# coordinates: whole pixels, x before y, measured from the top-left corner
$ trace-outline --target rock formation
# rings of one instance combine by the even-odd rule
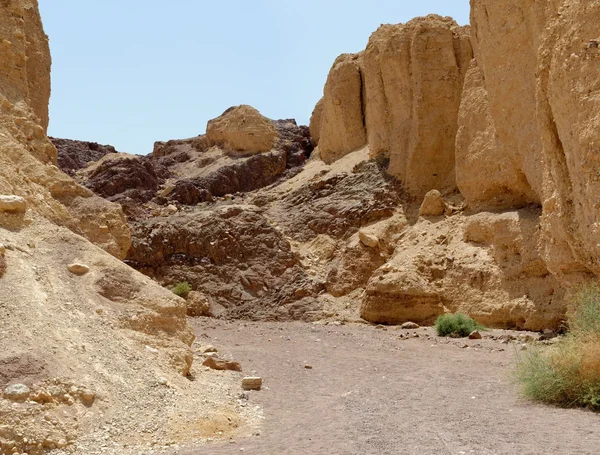
[[[365,145],[366,141],[362,94],[363,87],[362,70],[363,63],[361,54],[344,54],[336,59],[331,70],[326,83],[322,105],[317,108],[316,117],[313,121],[313,129],[319,140],[321,157],[327,164],[335,161],[344,155]],[[320,118],[320,125],[315,123]]]
[[[249,106],[233,107],[208,124],[206,136],[157,143],[151,156],[139,157],[110,153],[74,172],[77,181],[125,210],[134,239],[126,261],[166,286],[186,280],[194,287],[189,313],[256,319],[317,319],[351,307],[366,320],[379,323],[430,322],[441,313],[463,311],[492,326],[539,330],[558,327],[565,311],[565,293],[570,285],[600,275],[596,189],[594,66],[600,54],[591,19],[596,4],[547,0],[531,5],[523,0],[472,0],[471,27],[460,27],[452,19],[433,15],[396,25],[383,25],[372,35],[364,52],[341,55],[334,63],[308,129],[290,120],[271,121]],[[315,144],[319,151],[309,160]]]
[[[58,155],[57,164],[60,169],[71,176],[74,176],[77,171],[86,167],[90,164],[99,160],[107,154],[117,153],[114,147],[107,145],[103,145],[93,142],[88,142],[54,138],[49,138],[57,150]]]
[[[95,437],[109,421],[118,422],[132,434],[139,434],[146,421],[160,422],[165,427],[183,425],[183,421],[164,411],[170,408],[210,418],[210,412],[198,410],[197,392],[183,376],[191,374],[194,333],[187,322],[185,301],[124,264],[121,260],[129,249],[131,234],[120,206],[97,196],[57,168],[57,151],[46,135],[50,80],[50,58],[47,39],[43,31],[36,0],[4,0],[0,9],[0,182],[0,346],[0,453],[25,453],[37,455],[56,449],[71,450],[80,437]],[[165,396],[164,390],[157,386],[159,377],[168,378],[180,398]],[[130,415],[140,416],[135,422],[129,420]]]
[[[208,122],[206,133],[207,140],[210,145],[218,145],[233,154],[255,154],[270,151],[274,146],[277,139],[277,132],[274,126],[270,120],[263,116],[255,109],[250,106],[244,105],[229,108],[219,117]]]
[[[444,256],[452,257],[451,267],[424,253],[435,247],[426,240],[427,225],[408,223],[403,236],[413,240],[400,242],[391,260],[381,267],[369,281],[362,311],[363,317],[378,322],[398,322],[405,318],[429,320],[441,312],[463,310],[492,324],[536,328],[558,323],[565,309],[561,295],[568,286],[599,276],[597,191],[598,167],[594,158],[596,103],[593,70],[599,55],[598,39],[593,27],[597,2],[541,1],[530,4],[521,0],[471,0],[471,33],[448,19],[431,16],[395,26],[382,26],[371,38],[365,51],[355,56],[342,56],[333,66],[323,98],[314,110],[310,131],[317,135],[320,155],[331,161],[362,145],[359,139],[348,146],[336,133],[351,126],[354,137],[364,138],[372,156],[390,156],[389,172],[397,177],[418,200],[431,190],[440,190],[446,197],[455,187],[461,192],[448,213],[454,216],[438,222],[439,234],[447,238]],[[487,270],[484,289],[456,274],[446,287],[438,269],[442,268],[444,277],[460,264],[462,268]],[[466,247],[453,244],[457,235],[466,243],[493,253],[476,266],[456,252]],[[512,316],[500,316],[498,310],[474,303],[494,300]],[[520,301],[499,291],[507,287],[524,289]],[[484,223],[488,234],[473,241],[473,228]],[[341,70],[354,61],[357,84]],[[461,302],[455,300],[455,289],[462,289]],[[486,209],[504,212],[484,216]],[[364,123],[350,121],[364,115]],[[416,244],[422,253],[410,253]],[[422,238],[417,236],[416,229],[424,230]],[[328,103],[340,111],[327,110]],[[333,122],[337,128],[322,128]],[[485,296],[494,289],[494,298]],[[453,217],[454,228],[447,226]]]
[[[368,143],[373,157],[382,154],[390,158],[389,172],[398,178],[415,195],[420,197],[432,189],[447,190],[455,187],[454,167],[455,139],[457,128],[457,119],[463,83],[472,55],[468,27],[460,27],[451,19],[432,15],[425,18],[417,18],[405,24],[381,26],[371,37],[365,51],[355,55],[344,54],[336,60],[327,81],[321,106],[316,107],[310,131],[319,136],[319,150],[322,158],[329,163]]]

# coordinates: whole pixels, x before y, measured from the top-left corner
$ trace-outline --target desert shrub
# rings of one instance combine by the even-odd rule
[[[447,336],[466,337],[474,331],[484,329],[484,327],[480,325],[473,319],[461,313],[455,314],[447,314],[439,316],[436,321],[435,326],[438,336]]]
[[[522,386],[523,394],[527,397],[534,400],[568,407],[575,406],[587,407],[596,411],[600,411],[600,288],[596,285],[588,285],[575,292],[572,309],[567,316],[567,324],[569,331],[565,337],[553,345],[544,349],[535,349],[520,357],[517,364],[517,377]]]
[[[192,289],[189,283],[187,282],[179,282],[174,285],[171,289],[173,293],[181,297],[186,297],[188,294]]]

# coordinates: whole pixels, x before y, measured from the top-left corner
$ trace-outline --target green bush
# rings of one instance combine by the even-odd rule
[[[172,292],[178,296],[182,297],[186,297],[187,295],[192,289],[189,283],[187,282],[180,282],[178,283],[177,283],[171,288]]]
[[[461,313],[455,314],[447,314],[439,316],[436,321],[435,325],[438,336],[443,336],[466,337],[474,331],[484,329],[484,327],[476,323],[476,321],[469,317]]]
[[[517,364],[517,377],[522,386],[523,394],[527,397],[534,400],[568,407],[575,406],[587,407],[594,410],[600,410],[600,288],[596,285],[587,285],[574,294],[572,309],[567,316],[567,324],[569,331],[565,337],[553,345],[544,349],[535,349],[520,357]]]

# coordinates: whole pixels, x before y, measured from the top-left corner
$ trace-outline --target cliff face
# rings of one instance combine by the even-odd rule
[[[472,54],[468,27],[459,27],[452,19],[432,15],[424,18],[417,18],[405,24],[381,26],[371,37],[365,51],[355,55],[346,54],[336,60],[328,78],[322,103],[314,112],[311,133],[318,135],[321,157],[327,162],[332,162],[364,145],[369,144],[372,156],[383,154],[390,158],[389,172],[400,179],[414,195],[423,196],[430,188],[451,189],[455,187],[454,168],[454,151],[458,112],[463,82]]]
[[[429,190],[438,189],[448,198],[457,187],[460,194],[453,228],[438,224],[443,235],[461,236],[460,243],[437,252],[452,256],[451,264],[442,264],[434,257],[424,260],[437,247],[416,235],[421,231],[425,238],[429,226],[409,222],[391,260],[372,275],[363,305],[363,318],[381,322],[396,322],[409,318],[427,320],[444,311],[464,310],[492,324],[503,324],[502,319],[520,327],[536,328],[557,323],[565,310],[562,292],[571,285],[600,276],[599,207],[598,106],[596,69],[600,55],[596,24],[600,2],[547,0],[533,2],[525,0],[471,0],[471,29],[458,27],[451,19],[430,16],[399,25],[385,25],[372,35],[366,50],[354,58],[361,81],[336,106],[341,111],[328,121],[327,107],[337,89],[334,76],[339,70],[334,65],[320,107],[316,108],[311,127],[319,136],[319,153],[330,161],[361,145],[368,145],[372,156],[385,155],[390,158],[388,172],[398,178],[414,197],[421,197]],[[347,123],[360,139],[349,145],[318,125],[363,116],[364,124]],[[461,254],[472,246],[479,248],[474,254],[485,254],[485,260],[476,264]],[[506,319],[484,302],[499,302],[512,315]],[[476,269],[485,270],[483,284],[475,278]],[[473,236],[473,225],[488,234]],[[454,276],[456,266],[463,270]]]
[[[56,150],[46,136],[50,75],[50,54],[35,0],[2,0],[0,4],[0,272],[0,346],[5,347],[0,354],[0,453],[21,453],[38,454],[72,445],[80,435],[98,432],[108,419],[124,419],[131,414],[143,415],[130,430],[138,434],[144,419],[163,419],[165,425],[179,425],[165,411],[165,406],[175,406],[174,400],[165,400],[156,386],[158,378],[163,376],[181,390],[182,401],[190,403],[188,411],[195,412],[194,395],[198,395],[183,376],[190,373],[194,335],[185,318],[185,301],[120,262],[131,244],[131,234],[120,206],[95,196],[91,191],[79,185],[56,167]],[[83,419],[84,414],[95,417]]]
[[[457,166],[457,183],[468,203],[477,206],[517,206],[531,203],[542,204],[540,249],[551,273],[567,284],[600,274],[598,255],[598,163],[596,147],[598,129],[595,68],[599,57],[597,35],[593,25],[598,15],[598,2],[575,2],[545,1],[532,3],[521,0],[499,1],[473,0],[471,16],[476,67],[472,68],[471,84],[466,84],[459,122],[460,128],[457,152],[462,158]],[[477,111],[481,109],[488,120],[482,124]],[[482,103],[472,102],[478,97]]]

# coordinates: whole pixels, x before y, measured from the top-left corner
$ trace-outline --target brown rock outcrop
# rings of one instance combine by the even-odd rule
[[[331,162],[367,143],[370,147],[372,156],[383,154],[390,157],[389,172],[400,179],[414,195],[421,197],[431,189],[451,189],[455,187],[454,165],[455,139],[457,128],[457,119],[463,82],[472,54],[468,27],[460,27],[450,18],[431,15],[424,18],[417,18],[405,24],[381,26],[371,37],[365,52],[356,55],[346,54],[337,59],[328,78],[321,106],[316,106],[310,129],[318,136],[319,150],[324,161]]]
[[[598,111],[600,103],[596,95],[598,91],[597,66],[600,61],[600,53],[598,49],[598,30],[595,25],[600,17],[600,1],[589,1],[563,2],[549,1],[545,11],[538,7],[536,26],[542,17],[546,18],[546,28],[540,43],[537,71],[537,104],[538,124],[541,134],[545,171],[542,225],[543,235],[543,254],[550,271],[565,283],[576,283],[584,279],[600,278],[600,205],[598,199],[600,188],[600,162],[598,158],[598,143],[600,139],[600,130],[598,126]]]
[[[211,307],[219,306],[224,308],[223,316],[273,320],[312,319],[318,314],[319,307],[312,301],[298,302],[306,297],[314,296],[323,288],[322,284],[309,278],[301,267],[298,259],[283,236],[252,206],[225,205],[211,210],[204,210],[193,213],[179,213],[164,219],[151,219],[138,222],[133,225],[134,238],[127,262],[144,273],[166,284],[187,280],[195,291],[200,291],[209,301]]]
[[[219,117],[209,121],[207,126],[206,135],[209,144],[214,145],[218,145],[232,153],[237,154],[255,154],[270,151],[274,146],[278,137],[276,129],[269,119],[261,115],[259,111],[248,105],[239,105],[241,106],[232,107],[227,110]]]
[[[491,113],[489,96],[485,86],[482,71],[473,59],[465,80],[458,122],[459,126],[456,142],[456,183],[461,193],[472,209],[485,208],[507,208],[520,207],[537,200],[522,170],[499,142],[494,120]]]
[[[460,119],[461,129],[457,143],[458,153],[462,157],[457,168],[457,183],[469,203],[475,207],[520,206],[532,202],[542,205],[542,254],[550,272],[566,284],[600,275],[598,236],[598,213],[596,202],[598,171],[593,144],[597,141],[596,112],[597,104],[592,94],[595,89],[593,67],[598,58],[594,20],[598,2],[566,2],[546,0],[531,5],[521,0],[505,0],[501,1],[473,0],[471,15],[474,51],[477,67],[472,63],[470,81],[466,82]],[[487,118],[482,123],[480,113]]]
[[[322,97],[317,103],[311,115],[309,128],[312,139],[315,146],[319,145],[320,138],[322,119],[323,116],[324,100]]]
[[[343,54],[334,62],[326,83],[321,107],[316,108],[316,116],[312,119],[313,129],[317,134],[321,157],[327,164],[335,161],[348,153],[358,149],[366,144],[366,139],[362,95],[363,88],[362,75],[362,54]],[[320,117],[320,126],[315,125]]]
[[[406,228],[392,258],[375,272],[368,283],[360,315],[371,322],[400,324],[404,322],[432,323],[439,314],[461,312],[471,315],[483,324],[498,327],[531,330],[542,330],[549,327],[556,327],[565,315],[564,293],[549,272],[537,248],[540,239],[539,208],[531,208],[498,214],[484,213],[470,216],[456,215],[434,224],[422,218],[414,225]],[[462,236],[455,233],[462,231]]]
[[[424,18],[417,18],[403,25],[380,27],[371,37],[365,53],[366,128],[372,155],[387,154],[390,158],[389,172],[400,179],[415,196],[421,197],[431,189],[447,190],[454,187],[455,137],[457,129],[457,119],[463,82],[472,54],[468,27],[460,27],[450,18],[431,15]]]

